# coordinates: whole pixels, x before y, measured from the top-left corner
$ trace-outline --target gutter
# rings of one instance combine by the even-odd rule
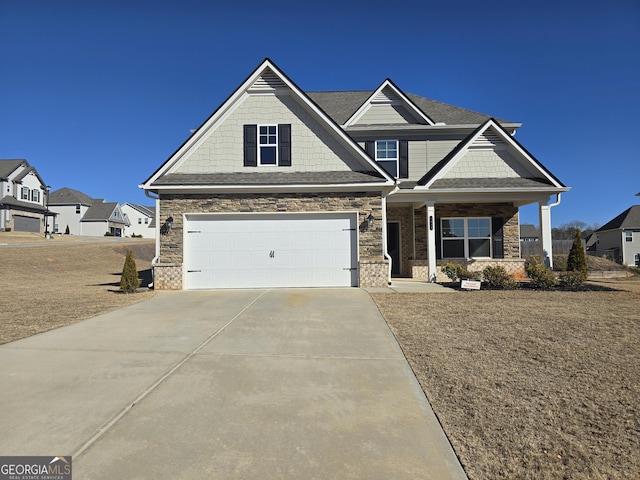
[[[155,201],[155,216],[156,224],[155,247],[155,255],[151,262],[152,267],[155,265],[159,258],[160,252],[160,209],[159,196],[156,197],[151,195],[152,191],[144,190],[145,196]],[[154,268],[152,268],[152,281],[149,285],[149,288],[153,288],[155,279],[154,276]]]

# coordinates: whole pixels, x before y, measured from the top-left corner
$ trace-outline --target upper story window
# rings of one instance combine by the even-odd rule
[[[380,140],[372,141],[365,141],[365,150],[371,158],[373,158],[380,166],[384,170],[392,177],[402,179],[409,178],[408,140]]]
[[[75,210],[76,214],[80,214],[81,212],[81,208],[80,204],[77,204]]]
[[[244,125],[244,167],[269,166],[291,166],[291,124],[285,124],[259,125],[253,124]]]
[[[39,202],[40,200],[40,191],[35,189],[31,191],[31,200],[34,202]]]
[[[632,242],[633,240],[633,232],[631,231],[625,231],[625,241],[628,242]]]
[[[375,159],[385,171],[395,178],[398,178],[398,162],[399,158],[398,151],[398,140],[380,140],[375,142]]]
[[[258,161],[259,165],[277,165],[277,152],[278,148],[277,133],[278,125],[259,125],[259,157]]]
[[[30,196],[30,191],[28,187],[22,187],[21,190],[21,199],[24,200],[29,200]]]
[[[442,218],[441,223],[442,258],[474,258],[491,257],[491,218]]]
[[[140,217],[137,218],[139,226],[141,223],[142,225],[142,218]]]

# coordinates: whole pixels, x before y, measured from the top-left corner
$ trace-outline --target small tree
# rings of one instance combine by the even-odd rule
[[[65,235],[69,235],[70,233],[69,225],[67,225],[64,233]]]
[[[567,259],[567,272],[577,272],[581,274],[584,282],[587,278],[588,274],[588,269],[586,256],[581,237],[580,231],[576,229],[574,234],[573,243]]]
[[[120,284],[120,289],[126,293],[130,293],[135,292],[140,285],[140,281],[138,277],[138,273],[136,263],[133,254],[131,250],[127,250],[126,257],[122,273]]]

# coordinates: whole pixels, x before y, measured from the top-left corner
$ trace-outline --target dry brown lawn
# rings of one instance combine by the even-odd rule
[[[640,479],[640,282],[636,279],[599,283],[619,291],[603,292],[478,291],[447,294],[373,294],[374,298],[400,344],[470,479]]]
[[[134,252],[137,267],[142,276],[148,276],[154,249],[153,240],[104,238],[97,243],[87,238],[59,237],[46,241],[39,235],[1,232],[0,237],[0,344],[9,342],[91,317],[124,306],[150,298],[152,291],[129,294],[119,293],[119,284],[127,247]]]

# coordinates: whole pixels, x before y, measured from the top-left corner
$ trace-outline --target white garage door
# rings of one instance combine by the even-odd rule
[[[289,214],[232,215],[191,215],[186,217],[184,234],[185,254],[184,261],[185,289],[226,288],[311,287],[357,286],[357,245],[356,214]]]

